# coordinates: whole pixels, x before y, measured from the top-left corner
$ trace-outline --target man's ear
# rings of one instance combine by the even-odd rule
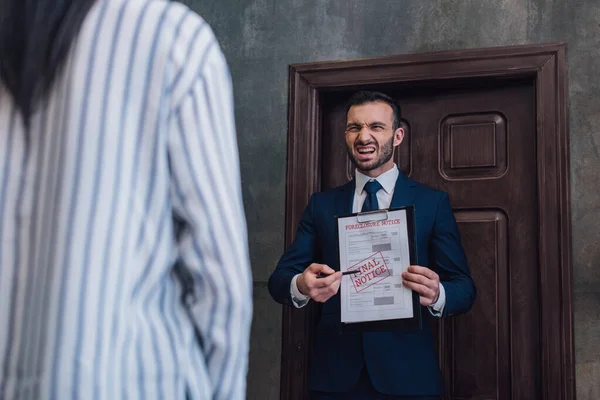
[[[394,143],[393,141],[394,146],[397,146],[401,144],[404,138],[405,134],[405,132],[403,128],[397,128],[395,132],[394,133]]]

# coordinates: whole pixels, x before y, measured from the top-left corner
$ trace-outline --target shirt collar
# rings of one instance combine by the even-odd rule
[[[397,179],[399,175],[399,171],[395,163],[393,168],[380,175],[375,178],[372,178],[356,170],[355,174],[356,190],[356,194],[359,195],[363,192],[364,187],[367,182],[371,180],[376,180],[380,183],[387,194],[392,194],[394,190]]]

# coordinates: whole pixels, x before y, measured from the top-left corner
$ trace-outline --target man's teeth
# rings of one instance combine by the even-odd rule
[[[372,148],[364,148],[362,149],[358,149],[358,152],[361,154],[367,154],[372,153],[376,150]]]

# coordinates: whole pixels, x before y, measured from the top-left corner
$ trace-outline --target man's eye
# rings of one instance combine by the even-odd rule
[[[372,130],[379,131],[383,130],[385,128],[381,125],[373,125],[371,128]]]
[[[355,133],[360,131],[360,128],[355,126],[351,126],[346,129],[347,132]]]

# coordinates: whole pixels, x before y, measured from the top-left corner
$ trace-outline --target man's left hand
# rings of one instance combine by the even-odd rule
[[[414,265],[410,265],[406,271],[402,273],[403,285],[415,291],[420,294],[420,304],[423,306],[429,306],[435,303],[438,299],[440,291],[439,286],[440,283],[438,274],[431,270],[425,267]]]

